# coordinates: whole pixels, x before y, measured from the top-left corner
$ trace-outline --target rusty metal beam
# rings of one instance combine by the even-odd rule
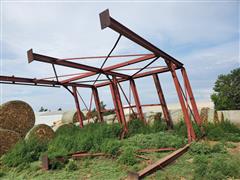
[[[108,27],[122,35],[123,35],[127,38],[143,47],[155,54],[157,56],[161,57],[166,60],[171,62],[177,65],[179,67],[184,65],[176,59],[165,52],[161,50],[143,38],[137,34],[120,23],[111,17],[109,13],[109,11],[108,9],[100,13],[100,17],[101,29]]]
[[[116,65],[109,66],[105,68],[102,69],[102,71],[106,72],[119,68],[134,64],[140,62],[150,59],[155,57],[155,55],[150,54],[148,55],[147,55],[137,58],[124,62],[116,64]],[[67,83],[72,81],[81,79],[92,76],[98,73],[94,72],[87,72],[87,73],[76,76],[65,80],[61,81],[63,83]]]
[[[68,58],[58,59],[58,61],[67,60],[78,60],[93,59],[100,59],[104,58],[104,59],[108,56],[92,56],[88,57],[82,57]],[[131,57],[138,56],[153,55],[151,54],[131,54],[127,55],[112,55],[107,58],[118,58]]]
[[[168,109],[163,93],[159,79],[157,74],[153,74],[154,83],[157,90],[157,95],[158,93],[159,100],[161,104],[162,109],[164,117],[166,121],[168,128],[171,129],[173,128],[173,123]]]
[[[168,68],[160,68],[162,69],[153,70],[137,74],[131,78],[134,79],[145,77],[150,76],[154,74],[162,73],[170,71],[170,69]],[[104,83],[100,83],[93,85],[96,87],[102,87],[110,84],[110,82],[102,82]],[[118,78],[118,82],[123,82],[128,80],[122,78]]]
[[[99,122],[103,122],[103,116],[101,111],[101,107],[100,103],[99,96],[97,88],[92,88],[92,91],[95,103],[96,108],[98,115],[98,119],[101,121]]]
[[[119,108],[117,101],[116,95],[116,91],[114,86],[112,82],[110,85],[110,88],[112,97],[115,110],[116,115],[119,123],[119,124],[123,125],[122,124],[120,113]]]
[[[58,61],[58,59],[52,57],[39,54],[33,53],[33,50],[31,49],[27,52],[28,56],[28,62],[30,63],[35,60],[38,61],[46,63],[54,64],[63,66],[72,68],[84,70],[93,72],[97,73],[101,73],[109,75],[112,75],[124,78],[128,78],[131,76],[115,72],[107,71],[102,70],[102,69],[86,65],[72,62],[68,61]]]
[[[188,110],[185,103],[183,95],[181,89],[181,85],[178,79],[175,69],[175,65],[171,63],[169,63],[170,69],[171,67],[171,72],[174,82],[177,93],[181,107],[183,112],[184,118],[185,123],[187,127],[188,139],[188,141],[189,143],[195,140],[196,138],[196,136],[192,125],[190,116],[188,112]]]
[[[122,103],[121,98],[118,87],[118,83],[116,77],[113,76],[112,82],[111,82],[113,90],[114,90],[115,98],[115,100],[117,104],[119,112],[120,117],[120,121],[121,121],[124,128],[125,133],[126,132],[128,131],[127,124],[125,117]]]
[[[48,87],[53,87],[60,86],[63,85],[59,82],[51,80],[47,80],[32,78],[17,77],[13,76],[0,76],[0,83],[7,83],[11,84],[22,83],[26,83],[21,85],[35,85],[39,86],[48,85],[53,85]],[[91,88],[94,86],[85,84],[70,83],[66,83],[65,86],[74,86],[87,88]]]
[[[193,111],[194,115],[194,118],[196,122],[200,127],[202,123],[201,120],[198,110],[194,96],[192,90],[185,68],[181,68],[182,75],[185,82],[187,92],[189,96]]]
[[[72,86],[74,101],[75,99],[75,103],[77,111],[77,115],[80,125],[79,123],[81,129],[82,127],[83,129],[83,118],[80,107],[79,100],[78,102],[77,87],[76,86]]]
[[[139,118],[140,118],[140,120],[144,122],[145,125],[146,123],[142,109],[140,101],[137,90],[135,82],[133,79],[130,79],[130,85],[133,95],[135,103]]]
[[[175,160],[186,152],[187,152],[187,151],[190,146],[190,144],[185,145],[183,148],[181,148],[179,149],[166,156],[154,163],[139,171],[138,170],[137,176],[138,174],[138,178],[142,179],[142,178],[151,173],[166,166]]]

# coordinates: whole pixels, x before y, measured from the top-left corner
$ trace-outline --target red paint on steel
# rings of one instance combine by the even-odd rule
[[[110,66],[107,67],[102,69],[101,71],[104,72],[108,72],[115,69],[127,66],[133,64],[147,60],[152,58],[156,56],[152,55],[146,55],[142,57],[141,57],[131,60],[125,62]],[[63,81],[60,82],[65,83],[67,83],[72,81],[77,80],[88,77],[92,76],[98,73],[94,72],[89,72],[78,76],[77,76],[67,79]]]
[[[64,66],[72,68],[84,70],[93,72],[98,73],[102,73],[104,74],[118,76],[124,78],[128,78],[129,76],[127,75],[115,72],[107,71],[103,71],[102,69],[90,66],[83,64],[76,63],[68,61],[57,61],[57,58],[55,58],[44,55],[33,53],[32,49],[31,48],[28,52],[28,54],[31,54],[27,57],[32,57],[32,59],[29,59],[29,63],[33,61],[34,60],[46,63],[54,64],[62,66]]]
[[[123,125],[122,124],[121,118],[118,105],[115,91],[115,88],[112,82],[110,85],[110,87],[111,93],[115,109],[115,111],[119,124]]]
[[[182,66],[183,64],[165,52],[161,50],[143,38],[120,23],[111,17],[109,13],[109,11],[108,9],[100,13],[100,17],[101,27],[103,29],[107,27],[108,27],[122,35],[134,42],[138,44],[148,50],[152,52],[156,55],[165,59],[177,65],[178,66]]]
[[[186,152],[187,152],[188,148],[189,148],[190,144],[185,145],[184,147],[177,150],[166,156],[154,163],[139,171],[138,171],[137,175],[138,173],[138,178],[142,178],[151,173],[157,170],[158,169],[162,168],[166,166],[175,160]]]
[[[95,103],[97,112],[98,114],[98,119],[101,121],[99,122],[103,122],[103,115],[102,117],[100,102],[97,88],[92,88],[92,91]]]
[[[157,73],[162,73],[170,71],[170,69],[168,68],[160,68],[162,69],[153,70],[137,74],[131,78],[134,79],[145,77],[150,76]],[[102,87],[110,84],[110,82],[105,82],[101,83],[95,84],[95,87]],[[123,82],[128,80],[129,79],[118,78],[118,82]]]
[[[118,83],[116,77],[113,76],[112,82],[112,86],[113,84],[116,100],[116,101],[118,105],[119,112],[122,124],[123,124],[124,130],[126,132],[128,131],[127,124],[125,117],[122,103],[121,98],[118,87]]]
[[[196,139],[196,136],[194,131],[192,125],[191,121],[190,116],[188,113],[188,111],[186,105],[184,101],[184,98],[181,90],[181,86],[177,77],[177,74],[176,74],[174,65],[170,63],[169,66],[170,66],[172,75],[176,89],[180,103],[183,113],[185,122],[187,127],[188,137],[188,141],[189,143]]]
[[[72,85],[73,93],[74,98],[77,111],[77,115],[80,125],[79,123],[81,129],[82,127],[83,129],[83,119],[82,114],[80,109],[80,105],[78,100],[77,89],[74,85],[73,87]]]
[[[58,85],[62,85],[62,84],[56,81],[50,80],[52,81],[48,80],[44,80],[33,78],[16,77],[14,76],[0,76],[0,81],[4,82],[8,82],[13,84],[17,82],[19,83],[29,83],[29,85],[51,85],[55,86]],[[74,86],[72,85],[79,87],[90,88],[94,87],[91,85],[83,84],[71,83],[67,83],[63,85],[70,86]],[[26,85],[28,84],[24,84]]]
[[[136,107],[140,120],[142,120],[146,125],[146,123],[142,109],[140,101],[137,90],[135,83],[136,82],[132,79],[130,79],[130,84],[134,99]]]
[[[129,109],[131,110],[135,117],[136,117],[136,113],[134,112],[133,107],[132,107],[130,102],[127,97],[121,85],[120,84],[119,82],[118,84],[119,86],[121,91],[123,94],[128,104]],[[124,109],[126,108],[124,107],[123,107]],[[129,113],[130,115],[130,112]]]
[[[65,60],[75,60],[90,59],[98,59],[105,58],[108,56],[91,56],[89,57],[82,57],[68,58],[58,59],[58,61]],[[139,56],[152,55],[154,54],[130,54],[128,55],[113,55],[108,57],[109,58],[117,58],[128,57]]]
[[[159,79],[158,75],[157,74],[153,74],[153,77],[156,89],[157,89],[157,93],[159,98],[159,100],[161,104],[162,109],[164,117],[164,119],[165,119],[168,126],[168,128],[172,129],[173,128],[173,124],[168,108],[165,100],[164,95],[162,91],[161,85]]]
[[[188,93],[191,104],[195,118],[193,119],[195,119],[197,124],[200,126],[201,126],[202,122],[198,111],[196,103],[192,90],[185,68],[181,68],[182,75],[186,85],[186,89]]]

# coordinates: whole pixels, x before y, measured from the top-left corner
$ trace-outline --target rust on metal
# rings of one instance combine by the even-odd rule
[[[157,152],[172,151],[176,150],[176,148],[160,148],[156,149],[141,149],[137,150],[137,152],[142,153],[146,153]]]
[[[140,179],[153,172],[160,168],[162,168],[169,164],[175,160],[186,152],[187,152],[188,148],[189,148],[190,144],[185,145],[184,147],[177,150],[168,155],[154,163],[141,170],[137,172],[138,176],[139,179],[140,177]]]

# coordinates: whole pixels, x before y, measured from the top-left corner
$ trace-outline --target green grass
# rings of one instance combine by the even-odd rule
[[[136,157],[136,150],[148,148],[159,148],[168,147],[179,148],[187,143],[186,128],[185,124],[181,121],[174,126],[174,130],[167,131],[164,122],[160,120],[155,122],[151,125],[144,125],[140,120],[133,120],[129,122],[129,134],[125,139],[119,140],[121,129],[118,124],[108,124],[104,123],[90,124],[81,129],[74,126],[67,126],[58,131],[54,139],[47,143],[40,143],[33,140],[19,142],[12,150],[1,158],[0,173],[0,178],[7,179],[118,179],[126,177],[128,171],[137,171],[147,166],[147,161],[140,158]],[[206,139],[222,141],[213,145],[206,142],[193,143],[190,148],[189,152],[180,158],[173,164],[151,175],[146,179],[179,179],[182,177],[186,179],[198,179],[201,177],[204,179],[214,179],[214,176],[219,179],[223,179],[229,177],[240,178],[239,175],[240,170],[234,166],[240,167],[238,161],[240,162],[239,158],[227,153],[227,149],[236,147],[236,144],[227,141],[239,141],[240,130],[228,121],[215,125],[209,123],[206,127]],[[110,156],[103,158],[86,158],[76,161],[70,160],[60,164],[56,161],[52,165],[52,170],[46,172],[41,170],[38,160],[42,153],[47,153],[53,161],[56,156],[62,156],[77,151],[104,152]],[[156,153],[142,154],[148,157],[154,162],[168,154],[168,153]],[[227,167],[223,169],[220,167]],[[194,124],[194,128],[197,129]]]

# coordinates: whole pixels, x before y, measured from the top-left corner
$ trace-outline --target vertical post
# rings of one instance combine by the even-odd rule
[[[164,117],[166,121],[168,128],[171,129],[173,128],[173,124],[168,108],[163,94],[161,86],[158,75],[156,74],[154,74],[152,75],[154,80],[155,86],[157,90],[157,92],[159,99],[162,109]]]
[[[188,113],[188,112],[184,99],[181,89],[181,86],[177,77],[177,74],[176,73],[174,64],[170,63],[169,65],[171,70],[171,72],[174,82],[178,96],[182,109],[184,117],[185,122],[187,127],[188,139],[188,141],[189,143],[196,139],[196,136],[194,131],[192,125],[189,114]]]
[[[75,100],[75,104],[77,109],[77,116],[80,124],[80,128],[83,128],[83,119],[82,114],[80,109],[80,105],[78,100],[77,91],[77,87],[76,86],[72,86],[74,99]]]
[[[187,93],[188,93],[191,104],[193,111],[196,122],[200,127],[202,123],[201,120],[198,110],[194,96],[192,90],[185,68],[181,68],[182,75],[186,86]]]
[[[141,105],[138,94],[135,82],[133,79],[130,79],[130,84],[134,99],[136,107],[140,120],[142,120],[146,125],[146,123],[143,113]]]
[[[118,84],[117,80],[115,76],[113,76],[113,78],[112,82],[113,88],[115,92],[116,103],[118,104],[118,108],[121,121],[124,127],[124,131],[126,132],[128,131],[127,126],[126,120],[125,117],[123,108],[121,99],[118,87],[117,83]]]
[[[113,101],[115,109],[115,111],[119,124],[122,124],[121,118],[118,106],[117,102],[116,97],[115,89],[113,83],[110,83],[110,88]]]
[[[98,119],[101,121],[99,122],[103,122],[103,116],[102,115],[100,102],[99,97],[98,91],[96,87],[93,87],[92,90],[93,94],[96,107],[96,108],[98,115]]]

